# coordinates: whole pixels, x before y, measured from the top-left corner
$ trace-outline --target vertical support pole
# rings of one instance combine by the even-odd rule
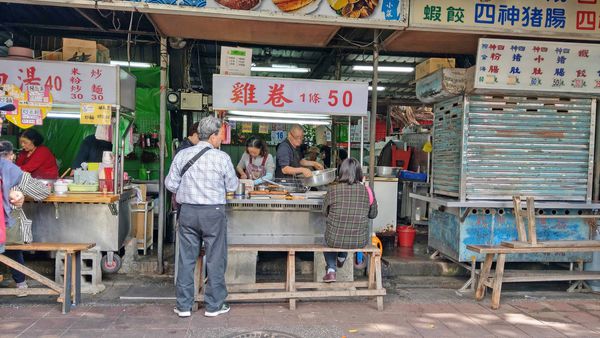
[[[518,236],[518,241],[525,242],[527,241],[527,239],[524,225],[522,216],[521,201],[521,197],[519,196],[513,196],[514,213],[517,230]]]
[[[73,266],[72,265],[72,253],[68,252],[65,252],[65,268],[63,282],[64,283],[63,290],[63,296],[62,313],[65,314],[69,312],[71,307],[72,299],[71,295],[72,289],[72,278],[71,278]]]
[[[166,94],[168,85],[167,80],[168,55],[167,50],[167,41],[166,37],[161,37],[160,42],[160,115],[159,120],[160,126],[159,149],[160,153],[159,180],[159,208],[157,249],[158,269],[157,273],[161,274],[164,272],[163,249],[163,244],[165,225],[166,198],[164,182],[165,176],[165,160],[166,142],[165,138],[166,134]]]
[[[595,111],[595,124],[594,147],[594,156],[592,161],[593,165],[593,201],[597,201],[600,200],[600,112]],[[592,113],[594,113],[594,110],[598,109],[597,100],[594,98],[592,106]],[[594,116],[594,114],[591,115]]]
[[[296,292],[295,275],[295,251],[288,251],[287,268],[286,291],[291,292]],[[289,298],[289,306],[290,310],[296,310],[296,298]]]
[[[376,126],[377,108],[377,99],[378,73],[379,51],[379,30],[375,29],[373,32],[373,40],[374,44],[373,51],[373,72],[371,96],[370,131],[369,129],[370,134],[369,164],[369,182],[371,189],[374,189],[375,145]],[[372,231],[372,223],[369,229],[370,234]]]
[[[332,138],[331,143],[331,152],[330,156],[331,160],[330,167],[335,169],[337,166],[338,150],[337,143],[337,139],[336,120],[335,116],[332,116],[331,133]],[[335,80],[341,80],[342,68],[341,55],[337,52],[336,57],[335,71],[334,74]]]
[[[120,171],[121,165],[121,156],[120,152],[124,150],[118,146],[122,143],[120,142],[121,136],[119,129],[120,121],[120,106],[116,107],[115,121],[113,127],[113,145],[114,165],[113,176],[113,193],[118,195],[119,191],[119,180],[123,177],[123,173],[124,172]]]
[[[364,117],[361,117],[360,122],[360,165],[363,166],[364,164]]]
[[[74,261],[75,259],[74,266],[74,291],[75,289],[74,296],[74,304],[78,306],[81,302],[81,273],[82,267],[81,263],[82,257],[82,252],[80,251],[76,251],[74,257]]]
[[[527,197],[527,204],[528,226],[527,228],[528,232],[528,236],[527,240],[529,244],[533,245],[537,245],[536,226],[535,212],[534,201],[534,197]]]
[[[351,129],[352,125],[351,122],[351,118],[352,117],[348,116],[348,142],[347,144],[348,158],[352,157],[351,150]]]

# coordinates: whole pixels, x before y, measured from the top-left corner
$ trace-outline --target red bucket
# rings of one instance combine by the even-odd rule
[[[399,247],[413,247],[415,238],[416,232],[415,228],[411,226],[398,226],[397,229],[398,239],[398,243]]]

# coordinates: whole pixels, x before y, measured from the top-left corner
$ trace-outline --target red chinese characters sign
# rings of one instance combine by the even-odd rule
[[[0,60],[0,84],[13,84],[23,90],[28,86],[42,86],[51,92],[55,102],[66,103],[94,102],[110,104],[117,104],[116,84],[117,78],[117,70],[115,66],[83,63],[26,61],[16,60]]]
[[[215,109],[224,110],[236,110],[307,113],[339,115],[366,116],[368,100],[368,84],[363,82],[323,81],[254,77],[233,76],[213,75],[213,105]]]

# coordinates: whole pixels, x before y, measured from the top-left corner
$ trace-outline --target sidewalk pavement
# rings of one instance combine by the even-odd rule
[[[192,318],[180,319],[172,312],[174,301],[169,300],[139,303],[116,300],[100,302],[90,298],[67,315],[60,314],[60,307],[51,297],[0,298],[0,337],[212,337],[348,337],[563,337],[567,336],[586,337],[600,337],[600,296],[592,294],[570,294],[560,291],[527,291],[517,290],[504,292],[500,310],[490,310],[489,296],[479,304],[468,294],[459,296],[453,289],[435,288],[410,288],[390,286],[385,301],[385,311],[378,312],[372,299],[362,299],[327,301],[298,301],[297,311],[290,311],[285,303],[232,303],[230,313],[213,318],[203,317],[203,311],[193,313]],[[281,333],[266,335],[267,331],[276,331]]]

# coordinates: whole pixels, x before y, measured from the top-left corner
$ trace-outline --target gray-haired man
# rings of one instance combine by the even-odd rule
[[[222,140],[219,134],[221,123],[217,118],[210,116],[199,121],[198,132],[200,141],[197,145],[180,151],[175,157],[165,181],[166,188],[176,194],[176,200],[181,206],[179,220],[179,259],[176,286],[177,307],[173,310],[181,317],[189,317],[194,300],[194,281],[193,274],[202,241],[205,243],[208,278],[208,284],[205,289],[205,316],[214,317],[229,311],[229,305],[224,302],[228,294],[224,277],[227,264],[227,222],[225,214],[226,191],[234,191],[238,185],[235,169],[228,154],[217,149],[220,145]]]

